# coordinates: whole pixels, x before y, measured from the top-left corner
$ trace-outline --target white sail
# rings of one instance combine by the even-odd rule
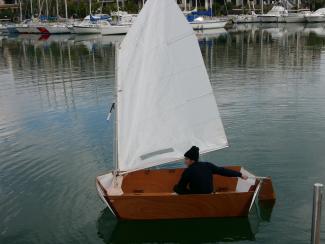
[[[180,159],[186,151],[193,145],[199,146],[201,153],[203,153],[224,148],[228,146],[226,137],[215,99],[195,34],[177,5],[175,0],[148,0],[120,46],[118,57],[118,79],[117,83],[118,97],[117,125],[118,153],[118,171],[132,171],[145,168]]]

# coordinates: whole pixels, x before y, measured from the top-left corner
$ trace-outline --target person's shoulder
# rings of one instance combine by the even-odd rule
[[[200,165],[205,165],[205,166],[209,165],[213,164],[212,163],[204,161],[202,163],[200,160],[199,164],[200,162]]]
[[[211,163],[203,161],[198,161],[200,162],[196,162],[193,166],[192,168],[202,168],[211,167]]]
[[[206,167],[212,169],[210,168],[214,168],[219,167],[214,164],[210,162],[201,162],[202,167]]]

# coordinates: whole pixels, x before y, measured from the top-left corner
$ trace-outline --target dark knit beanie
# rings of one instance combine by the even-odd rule
[[[184,155],[184,157],[188,158],[195,161],[198,161],[199,157],[199,148],[195,146],[192,146]]]

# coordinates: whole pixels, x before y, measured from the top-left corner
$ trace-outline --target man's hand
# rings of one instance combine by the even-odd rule
[[[240,177],[244,180],[247,180],[248,178],[248,176],[244,175],[243,175]]]

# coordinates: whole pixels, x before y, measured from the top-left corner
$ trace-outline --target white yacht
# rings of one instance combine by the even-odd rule
[[[135,14],[130,14],[127,12],[123,11],[120,11],[116,12],[112,12],[111,15],[112,17],[116,17],[116,19],[117,19],[115,24],[122,25],[132,25],[137,17],[139,15]]]
[[[325,8],[321,8],[317,10],[316,11],[305,15],[305,18],[307,22],[325,22]]]
[[[302,12],[292,13],[288,13],[288,15],[284,16],[284,19],[286,23],[302,23],[306,22],[305,18],[305,14],[306,15],[310,13],[310,11],[300,11]]]
[[[131,27],[131,23],[127,22],[126,22],[115,24],[114,25],[109,22],[110,17],[106,15],[97,15],[93,16],[87,16],[80,24],[74,25],[73,26],[73,33],[78,34],[94,34],[111,35],[126,34],[130,27]]]
[[[234,23],[255,23],[259,22],[259,20],[257,14],[256,15],[255,11],[251,11],[251,14],[246,14],[238,15],[233,18]]]
[[[62,23],[56,22],[54,23],[47,23],[41,24],[38,26],[37,27],[41,34],[67,34],[71,33],[70,29],[69,29],[67,24],[66,23]]]
[[[72,30],[71,31],[76,34],[101,34],[101,28],[110,25],[108,21],[109,18],[111,18],[107,15],[99,14],[101,15],[90,15],[86,16],[82,22],[77,24],[73,24]]]
[[[37,28],[39,25],[39,21],[36,19],[26,19],[21,23],[17,25],[16,24],[16,29],[19,34],[40,34],[40,32],[38,28]]]
[[[274,23],[285,22],[285,17],[288,16],[288,12],[284,7],[280,6],[274,6],[269,12],[265,14],[261,14],[257,16],[259,21],[259,22],[266,23]]]
[[[106,24],[101,26],[101,34],[104,35],[113,35],[126,34],[127,32],[131,26],[132,25],[125,25],[120,24],[112,25],[108,22]]]
[[[194,30],[202,30],[211,29],[224,28],[228,22],[228,18],[221,18],[215,17],[213,16],[212,5],[212,1],[209,2],[208,10],[206,11],[198,11],[197,2],[196,0],[196,5],[194,10],[192,11],[187,11],[186,6],[183,12],[183,13]]]
[[[207,18],[205,18],[202,16],[195,18],[194,20],[189,22],[193,29],[196,30],[213,29],[220,28],[224,28],[228,21],[229,20],[224,19],[211,17]]]

